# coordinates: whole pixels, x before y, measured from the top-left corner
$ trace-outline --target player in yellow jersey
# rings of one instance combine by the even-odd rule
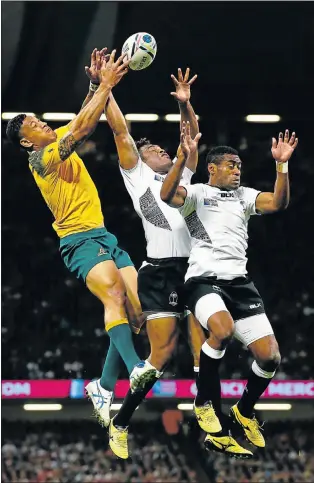
[[[110,344],[115,346],[129,370],[131,389],[135,390],[157,375],[155,368],[148,363],[140,360],[133,346],[132,336],[128,321],[131,312],[139,315],[141,310],[137,294],[137,274],[128,254],[118,247],[116,238],[106,230],[97,190],[81,158],[77,155],[76,150],[92,133],[96,127],[112,88],[120,81],[127,71],[128,62],[121,57],[115,62],[115,51],[108,57],[95,50],[92,55],[92,63],[91,68],[98,82],[97,90],[90,86],[91,92],[78,115],[69,124],[54,131],[45,123],[35,117],[22,114],[12,119],[7,125],[7,136],[14,144],[27,150],[29,155],[29,165],[32,175],[55,219],[53,227],[60,238],[60,249],[61,255],[68,269],[85,282],[89,290],[103,303],[105,311],[105,327],[110,338]],[[101,409],[112,395],[110,391],[102,390],[101,378],[86,387],[95,407]]]

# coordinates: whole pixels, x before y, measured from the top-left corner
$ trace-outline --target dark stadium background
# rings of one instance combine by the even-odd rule
[[[154,63],[143,72],[130,72],[114,92],[123,113],[157,113],[161,119],[156,122],[131,122],[130,128],[134,138],[147,137],[175,154],[179,138],[179,123],[164,121],[164,115],[179,112],[170,93],[173,89],[170,74],[188,66],[199,76],[192,89],[192,104],[200,117],[201,139],[199,167],[193,181],[206,181],[205,156],[209,146],[227,144],[239,149],[243,164],[243,183],[261,190],[272,190],[275,177],[274,163],[270,154],[271,137],[286,128],[297,131],[299,146],[289,165],[291,184],[291,201],[288,211],[269,217],[255,217],[250,224],[249,269],[262,295],[280,344],[283,361],[276,378],[280,380],[312,380],[314,372],[313,344],[314,302],[313,195],[314,169],[313,149],[314,73],[314,6],[311,2],[2,2],[2,112],[77,112],[88,90],[84,68],[94,47],[120,48],[127,37],[138,31],[150,32],[157,39],[158,51]],[[130,446],[134,462],[125,464],[114,459],[107,448],[106,432],[93,422],[91,404],[71,398],[45,400],[64,404],[60,412],[27,412],[22,407],[31,397],[13,398],[20,390],[14,381],[76,379],[81,392],[80,380],[99,376],[109,340],[103,332],[101,305],[65,269],[58,252],[58,240],[51,227],[52,218],[29,172],[25,155],[14,150],[5,139],[6,120],[2,124],[2,378],[4,382],[2,413],[2,481],[78,481],[151,482],[155,481],[266,482],[314,482],[313,398],[292,400],[288,393],[283,402],[292,404],[291,411],[262,411],[261,416],[266,422],[267,448],[248,463],[238,463],[203,452],[202,445],[204,435],[200,433],[190,411],[179,412],[177,404],[185,401],[160,397],[148,401],[136,413],[130,432]],[[82,149],[82,156],[99,191],[107,228],[117,236],[121,246],[129,252],[138,268],[145,255],[145,244],[141,223],[134,211],[119,174],[112,136],[106,122],[101,122],[92,138]],[[222,369],[223,379],[245,379],[250,362],[246,352],[234,343],[227,352]],[[193,361],[183,338],[165,379],[193,379]],[[249,114],[278,114],[282,119],[277,123],[247,123],[244,117]],[[144,357],[149,351],[145,331],[135,341]],[[51,122],[52,127],[59,127],[61,122]]]

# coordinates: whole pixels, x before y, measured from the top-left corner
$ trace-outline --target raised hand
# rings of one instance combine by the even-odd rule
[[[194,139],[191,137],[190,128],[190,123],[188,122],[184,122],[183,120],[182,127],[180,138],[180,147],[184,156],[186,158],[192,154],[197,151],[198,145],[198,143],[202,135],[201,132],[197,134]]]
[[[187,139],[187,128],[186,124],[188,123],[183,122],[182,125],[182,127],[180,135],[180,145],[181,151],[186,159],[187,159],[190,153],[190,150],[189,145]]]
[[[100,80],[99,79],[99,75],[102,63],[102,59],[106,56],[105,55],[107,48],[103,48],[100,52],[95,48],[92,53],[91,56],[90,67],[86,66],[85,67],[85,72],[88,77],[93,84],[99,84]]]
[[[96,63],[98,55],[101,63],[100,76],[100,82],[112,87],[116,85],[128,71],[128,66],[131,60],[127,60],[126,56],[122,55],[115,61],[116,50],[113,50],[109,57],[104,55],[100,56],[100,52],[96,52]]]
[[[176,98],[179,103],[185,103],[189,101],[191,96],[190,87],[193,84],[197,77],[195,74],[189,81],[190,70],[188,67],[186,71],[184,77],[180,68],[178,70],[178,79],[172,73],[171,77],[175,85],[176,91],[171,93],[172,96]]]
[[[298,144],[298,139],[295,132],[293,132],[289,140],[289,130],[286,130],[284,137],[282,132],[279,133],[279,137],[277,142],[276,138],[272,138],[272,146],[271,150],[273,158],[280,163],[284,163],[288,161],[292,155]]]

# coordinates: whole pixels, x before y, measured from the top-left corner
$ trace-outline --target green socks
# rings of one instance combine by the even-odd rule
[[[132,333],[128,324],[124,323],[115,326],[108,330],[108,334],[111,340],[110,345],[113,343],[120,355],[126,365],[129,374],[131,373],[135,365],[141,361],[139,357],[136,352],[133,344]]]
[[[120,357],[119,353],[114,344],[112,340],[110,340],[110,345],[106,357],[100,380],[101,387],[109,391],[113,391],[120,372]]]

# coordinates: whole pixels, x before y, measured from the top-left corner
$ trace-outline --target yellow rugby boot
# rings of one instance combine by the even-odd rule
[[[238,444],[236,440],[230,435],[219,436],[208,434],[205,439],[204,444],[207,450],[216,452],[223,453],[231,457],[239,459],[249,459],[253,457],[253,453]]]
[[[207,402],[204,406],[196,406],[194,401],[194,412],[199,425],[205,432],[210,433],[217,433],[221,431],[222,427],[213,407],[211,402]]]
[[[123,428],[115,427],[113,423],[113,419],[111,418],[109,428],[109,445],[114,454],[118,457],[122,459],[126,459],[129,457],[128,448],[128,428]]]
[[[255,417],[249,418],[242,416],[238,408],[238,404],[232,406],[230,411],[230,415],[234,422],[238,424],[243,430],[248,441],[257,447],[264,448],[266,443],[261,431],[261,427],[259,423]]]

